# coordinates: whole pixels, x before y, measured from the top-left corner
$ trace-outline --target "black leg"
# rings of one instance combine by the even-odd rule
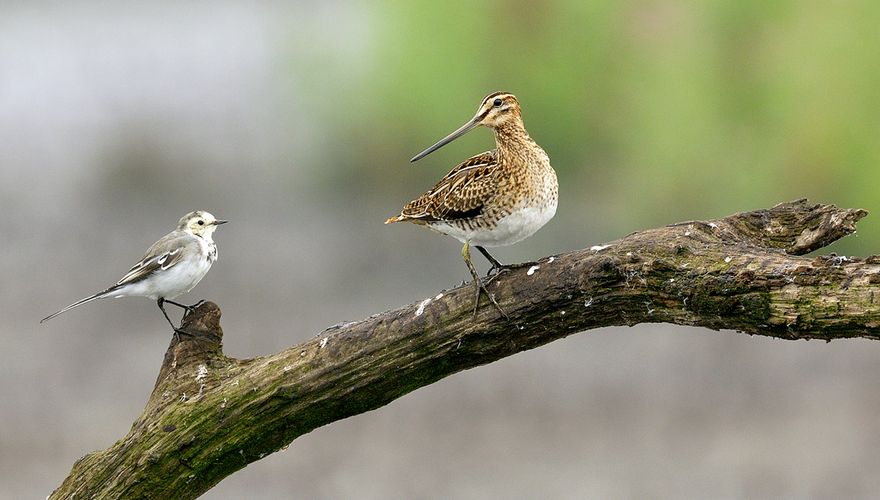
[[[164,306],[165,302],[170,302],[160,297],[157,301],[158,306],[162,312],[164,316],[173,329],[177,329],[173,323],[167,313]]]
[[[191,312],[193,309],[199,305],[204,302],[204,300],[200,300],[200,301],[193,305],[187,305],[166,299],[163,299],[165,303],[174,305],[187,311],[187,312]]]
[[[157,303],[164,316],[172,328],[174,332],[177,339],[178,343],[180,342],[180,333],[188,334],[188,333],[175,326],[164,307],[164,303],[171,303],[179,306],[179,304],[166,300],[163,298],[158,298]]]
[[[482,246],[475,246],[485,258],[491,263],[491,267],[487,273],[487,276],[497,275],[502,273],[503,271],[515,269],[530,266],[535,264],[535,262],[528,262],[513,264],[502,264],[496,259]]]
[[[505,318],[509,320],[508,316],[500,306],[492,295],[488,291],[477,273],[475,268],[471,260],[469,248],[469,244],[465,243],[462,249],[462,256],[474,280],[475,291],[474,308],[473,316],[475,320],[477,314],[481,289],[485,293],[495,307]]]
[[[477,250],[491,263],[491,267],[487,275],[487,276],[492,274],[494,270],[494,272],[499,272],[506,267],[493,257],[484,247],[480,246],[476,246]]]
[[[184,318],[188,314],[193,312],[195,308],[201,305],[206,300],[200,300],[196,303],[192,305],[187,305],[176,302],[166,299],[165,298],[163,302],[177,306],[185,310]]]

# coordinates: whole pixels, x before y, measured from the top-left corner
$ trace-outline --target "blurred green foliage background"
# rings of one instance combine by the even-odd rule
[[[40,326],[39,318],[118,279],[148,246],[189,210],[204,209],[232,222],[216,234],[221,260],[187,300],[210,299],[222,306],[226,354],[242,358],[271,353],[315,335],[328,326],[422,299],[469,278],[455,241],[412,226],[381,224],[460,161],[493,146],[489,131],[477,130],[412,166],[408,159],[470,118],[484,94],[501,89],[518,95],[529,132],[548,153],[561,182],[558,216],[532,238],[494,253],[502,262],[521,261],[610,241],[636,230],[684,220],[713,218],[800,198],[872,211],[853,236],[824,251],[861,255],[879,253],[880,229],[874,186],[880,181],[880,3],[871,1],[630,0],[291,2],[117,3],[0,2],[0,178],[0,400],[0,498],[45,497],[68,472],[75,459],[124,435],[144,405],[170,334],[154,304],[141,300],[99,301]],[[205,498],[719,498],[872,497],[880,488],[874,464],[880,440],[876,342],[794,343],[658,325],[592,331],[440,381],[381,409],[315,431],[218,485]]]

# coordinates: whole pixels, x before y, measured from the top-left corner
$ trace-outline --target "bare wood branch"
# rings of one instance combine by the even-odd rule
[[[537,265],[504,273],[488,286],[512,319],[506,321],[484,304],[476,321],[471,318],[472,288],[468,285],[353,323],[334,326],[312,339],[271,356],[245,360],[226,357],[222,351],[219,307],[207,302],[185,318],[182,327],[193,334],[171,342],[149,402],[127,436],[109,448],[81,458],[52,498],[159,497],[194,498],[242,467],[290,444],[294,439],[318,427],[383,406],[402,395],[464,369],[482,365],[577,332],[605,326],[660,322],[731,330],[786,339],[880,338],[880,297],[874,297],[880,277],[880,258],[801,257],[855,231],[855,223],[867,214],[864,210],[812,205],[802,200],[710,221],[692,221],[635,233],[606,245],[542,259]]]

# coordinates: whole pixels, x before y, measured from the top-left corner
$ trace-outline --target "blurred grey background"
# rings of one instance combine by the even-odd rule
[[[490,132],[478,130],[413,166],[407,159],[469,119],[483,95],[499,89],[518,94],[530,134],[548,151],[560,178],[560,205],[556,218],[533,238],[495,254],[505,262],[525,260],[609,241],[636,230],[687,219],[716,217],[802,197],[878,212],[880,141],[880,2],[554,0],[537,2],[374,2],[212,3],[4,2],[0,5],[0,348],[0,498],[43,498],[62,481],[77,458],[123,437],[147,400],[171,334],[155,305],[146,299],[100,300],[39,326],[38,319],[115,281],[186,212],[202,208],[233,222],[217,231],[221,260],[185,302],[208,298],[222,305],[226,354],[240,358],[266,355],[309,338],[330,325],[420,300],[469,277],[455,241],[413,226],[381,224],[463,158],[493,147]],[[797,343],[662,325],[591,331],[443,380],[380,409],[317,430],[218,484],[205,498],[851,498],[877,496],[880,489],[875,463],[880,445],[880,343],[863,341]],[[864,255],[878,252],[880,219],[862,220],[859,233],[827,251]]]

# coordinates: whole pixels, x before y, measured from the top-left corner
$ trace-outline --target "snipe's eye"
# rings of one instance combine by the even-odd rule
[[[197,223],[201,226],[205,224],[204,220],[198,220]]]
[[[493,101],[493,105],[496,107],[500,107],[502,105],[503,101],[501,98],[497,98]]]

